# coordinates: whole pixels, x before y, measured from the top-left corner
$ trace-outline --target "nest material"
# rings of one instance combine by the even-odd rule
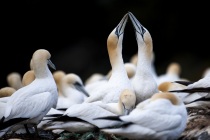
[[[210,140],[210,108],[187,108],[188,114],[188,119],[186,128],[182,134],[179,140]]]

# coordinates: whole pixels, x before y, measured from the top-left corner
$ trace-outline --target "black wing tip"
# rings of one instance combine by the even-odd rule
[[[45,117],[59,117],[63,115],[64,114],[47,114],[49,115],[45,115]]]
[[[195,82],[190,81],[186,81],[182,80],[184,81],[173,81],[173,83],[176,83],[181,84],[187,86],[194,83]]]
[[[120,116],[103,116],[105,117],[101,117],[93,118],[93,120],[97,120],[102,119],[109,120],[122,121],[120,118]]]
[[[2,117],[1,121],[2,121],[0,126],[0,130],[2,130],[8,127],[16,124],[26,120],[30,118],[14,118],[4,122],[2,120],[6,119],[3,117]]]

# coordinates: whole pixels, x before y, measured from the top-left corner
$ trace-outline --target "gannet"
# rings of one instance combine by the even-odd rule
[[[177,81],[181,79],[180,77],[181,71],[181,65],[177,62],[172,62],[167,66],[166,73],[164,74],[162,74],[157,77],[157,84],[159,85],[164,82],[170,82]]]
[[[124,89],[120,95],[118,103],[104,103],[101,101],[91,102],[94,104],[96,104],[105,109],[117,115],[127,115],[135,108],[136,102],[136,96],[134,92],[130,90],[126,89],[125,90]]]
[[[53,123],[51,122],[59,121],[59,122],[63,120],[66,124],[68,122],[70,126],[68,127],[72,126],[70,124],[71,121],[76,122],[74,121],[83,123],[81,122],[89,123],[94,126],[99,128],[104,127],[110,126],[114,126],[119,123],[115,121],[92,120],[97,116],[99,117],[110,116],[115,116],[117,115],[95,104],[91,103],[84,103],[80,104],[75,104],[71,106],[67,109],[63,115],[57,114],[49,115],[45,117],[56,116],[56,117],[49,119],[46,120],[52,120],[44,126],[44,129],[47,130],[48,128],[48,126],[56,125],[56,123],[51,124]],[[59,124],[60,126],[60,123]]]
[[[210,96],[210,75],[206,75],[206,76],[202,78],[195,82],[189,81],[173,81],[180,84],[183,84],[187,86],[185,89],[177,90],[170,90],[170,92],[176,92],[178,95],[178,93],[182,94],[184,91],[184,93],[188,93],[189,95],[184,98],[184,103],[186,104],[194,102],[198,100],[209,100]]]
[[[136,99],[135,94],[134,92],[126,89],[127,90],[123,90],[120,96],[119,102],[117,103],[103,103],[102,101],[98,101],[90,103],[85,103],[73,105],[66,110],[66,111],[63,115],[59,114],[57,114],[45,115],[50,119],[46,119],[52,121],[43,125],[43,129],[47,130],[62,129],[72,132],[79,132],[90,131],[93,129],[97,129],[106,126],[113,126],[117,125],[118,122],[113,121],[105,121],[107,122],[99,121],[100,122],[93,120],[92,119],[98,116],[106,116],[110,114],[113,116],[114,115],[128,115],[135,107],[135,103]],[[80,128],[81,124],[83,127],[83,129]],[[50,117],[54,117],[55,118],[50,118]],[[78,124],[78,126],[75,125]]]
[[[37,49],[33,54],[32,59],[33,69],[36,77],[34,81],[28,85],[21,88],[12,94],[6,104],[5,112],[4,117],[1,119],[0,124],[1,122],[0,129],[0,136],[2,136],[9,130],[13,129],[17,123],[19,127],[21,125],[19,124],[30,125],[34,126],[36,130],[36,125],[38,124],[51,108],[55,108],[57,103],[58,98],[58,94],[56,84],[52,75],[52,74],[47,65],[48,65],[54,69],[56,69],[55,68],[54,64],[50,61],[51,55],[48,50],[42,49]],[[7,122],[11,122],[10,121],[13,123],[9,125],[9,127]],[[35,132],[38,133],[37,131]]]
[[[107,41],[107,48],[112,69],[111,68],[112,72],[111,76],[108,81],[108,82],[93,91],[91,91],[95,93],[90,93],[91,96],[86,99],[85,102],[92,102],[101,100],[105,103],[116,102],[118,102],[121,91],[125,89],[131,89],[132,91],[132,87],[130,81],[128,77],[124,66],[124,62],[122,56],[122,46],[124,30],[128,18],[128,14],[125,14],[121,21],[120,22],[109,35]]]
[[[157,77],[157,74],[154,63],[155,63],[155,54],[153,50],[152,54],[153,52],[152,61],[152,68],[153,74],[155,79],[157,79],[158,75]],[[138,57],[138,53],[135,53],[130,59],[130,63],[135,64],[133,65],[137,65]]]
[[[159,91],[164,92],[170,91],[173,90],[179,90],[187,88],[185,87],[187,86],[178,83],[172,82],[162,82],[162,83],[158,85],[158,87]],[[185,92],[181,93],[171,92],[172,94],[176,94],[176,96],[177,96],[183,101],[186,96],[190,94],[188,93],[183,93]]]
[[[17,90],[11,87],[4,87],[0,89],[0,120],[2,118],[5,112],[5,109],[6,103],[11,95]]]
[[[92,94],[90,93],[96,93],[91,91],[93,91],[101,86],[104,86],[104,84],[107,84],[110,77],[111,77],[112,71],[111,69],[107,74],[102,76],[103,75],[99,75],[98,73],[93,74],[92,77],[88,77],[91,78],[91,79],[89,79],[90,81],[92,78],[93,81],[91,81],[93,82],[89,81],[89,83],[85,85],[85,89],[87,90],[90,95]],[[128,78],[131,79],[132,79],[135,74],[136,70],[136,66],[133,64],[128,62],[124,64]],[[95,81],[98,77],[99,78],[98,80],[94,82],[94,80],[94,76],[96,78]]]
[[[22,87],[23,86],[21,80],[22,82],[22,77],[20,73],[16,72],[12,72],[8,74],[7,77],[7,82],[10,87],[12,87],[17,90],[18,89]]]
[[[103,128],[100,130],[107,133],[119,135],[130,139],[149,139],[173,140],[178,139],[186,127],[187,117],[187,111],[185,106],[183,102],[175,95],[168,92],[160,92],[162,93],[157,93],[155,94],[150,98],[138,104],[134,110],[128,115],[120,116],[116,116],[96,118],[94,120],[102,119],[103,120],[117,120],[122,124],[117,127],[107,128]]]
[[[85,86],[86,86],[93,83],[97,82],[101,80],[104,80],[106,76],[104,74],[100,73],[94,73],[88,77],[85,81]]]
[[[136,18],[131,12],[129,12],[129,16],[131,20],[135,30],[137,43],[138,45],[138,56],[137,67],[136,72],[131,82],[133,87],[136,94],[137,101],[136,102],[137,104],[146,99],[150,98],[154,93],[158,92],[158,89],[156,81],[154,76],[152,67],[153,51],[152,39],[150,34],[148,30],[140,24],[140,23]]]
[[[73,73],[69,73],[65,75],[64,75],[62,79],[61,80],[61,87],[60,89],[63,96],[59,96],[58,99],[57,105],[56,107],[57,109],[62,108],[66,108],[66,109],[71,106],[71,105],[81,103],[85,101],[83,100],[89,96],[89,95],[87,91],[85,89],[83,83],[81,79],[77,74]]]

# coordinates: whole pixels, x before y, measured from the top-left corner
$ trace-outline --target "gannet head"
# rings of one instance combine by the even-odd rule
[[[37,66],[39,65],[34,65],[35,62],[40,64],[40,62],[45,62],[46,60],[47,65],[49,65],[52,69],[56,70],[56,69],[55,65],[51,62],[50,57],[51,59],[51,55],[50,52],[44,49],[39,49],[35,51],[32,57],[32,63],[31,61],[33,68],[33,70],[35,66],[39,67]]]
[[[135,107],[136,101],[136,96],[134,92],[130,90],[126,89],[124,90],[123,90],[120,96],[120,98],[119,103],[121,104],[123,112],[124,115],[128,115]]]
[[[55,81],[58,91],[58,93],[61,97],[62,93],[62,78],[67,74],[63,71],[61,70],[57,70],[53,72],[53,77]]]
[[[125,14],[123,18],[122,18],[120,22],[109,35],[107,41],[107,45],[109,48],[110,49],[116,49],[118,45],[118,41],[120,43],[122,43],[122,40],[125,27],[126,24],[128,19],[128,14]]]
[[[62,78],[67,74],[65,72],[61,70],[56,70],[58,71],[53,72],[53,77],[58,87],[60,86]]]
[[[13,72],[7,75],[7,82],[9,86],[15,88],[16,90],[22,87],[21,78],[22,78],[20,74],[21,73],[15,72]]]
[[[166,72],[169,73],[173,74],[180,75],[181,69],[181,67],[179,63],[173,62],[172,63],[171,62],[167,68]]]
[[[4,87],[0,89],[0,98],[3,97],[7,97],[12,95],[16,90],[15,88],[9,87]]]
[[[99,81],[105,78],[105,77],[103,74],[99,73],[93,73],[91,76],[86,79],[85,84],[86,85],[87,85],[94,82]]]
[[[73,87],[74,88],[80,91],[85,95],[88,97],[89,95],[87,91],[85,89],[82,81],[80,77],[77,75],[73,73],[68,73],[70,74],[66,74],[62,79],[62,85],[67,86]]]
[[[152,60],[154,59],[153,48],[152,38],[149,32],[137,19],[131,12],[128,12],[130,18],[132,23],[135,30],[137,43],[138,43],[138,46],[147,46],[145,47],[147,54],[147,56]]]
[[[23,86],[26,86],[30,84],[31,82],[35,80],[35,75],[33,70],[31,70],[27,71],[23,76],[22,81]]]
[[[155,94],[151,97],[151,101],[154,101],[160,99],[167,99],[174,105],[180,105],[182,102],[177,96],[169,92],[160,92]]]
[[[171,84],[171,82],[163,82],[158,86],[158,90],[162,92],[164,92],[168,91]]]
[[[135,65],[137,65],[138,57],[138,53],[134,54],[130,59],[130,62]]]
[[[135,65],[131,63],[125,63],[124,65],[129,79],[133,77],[135,75],[136,71],[136,65]]]

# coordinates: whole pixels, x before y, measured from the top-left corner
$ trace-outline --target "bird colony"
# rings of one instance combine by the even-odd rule
[[[173,62],[169,64],[165,74],[159,75],[156,73],[154,65],[154,55],[152,37],[147,28],[146,29],[131,12],[127,12],[108,36],[107,41],[107,49],[111,66],[111,70],[106,75],[99,73],[94,73],[84,81],[81,80],[80,76],[75,73],[67,73],[62,70],[57,70],[50,58],[54,56],[47,49],[38,49],[32,55],[30,63],[30,69],[22,76],[17,72],[8,73],[7,79],[8,87],[1,87],[0,94],[0,138],[3,139],[8,135],[21,134],[27,134],[37,138],[43,138],[40,134],[41,130],[49,131],[57,135],[67,132],[71,133],[102,132],[105,134],[128,139],[143,140],[171,140],[201,138],[208,138],[210,134],[210,93],[210,69],[206,70],[202,77],[196,81],[191,81],[185,78],[180,77],[181,69],[179,63]],[[129,62],[124,63],[122,54],[124,30],[128,20],[132,23],[136,38],[138,49],[137,53],[132,56]],[[197,112],[191,112],[197,110]]]

